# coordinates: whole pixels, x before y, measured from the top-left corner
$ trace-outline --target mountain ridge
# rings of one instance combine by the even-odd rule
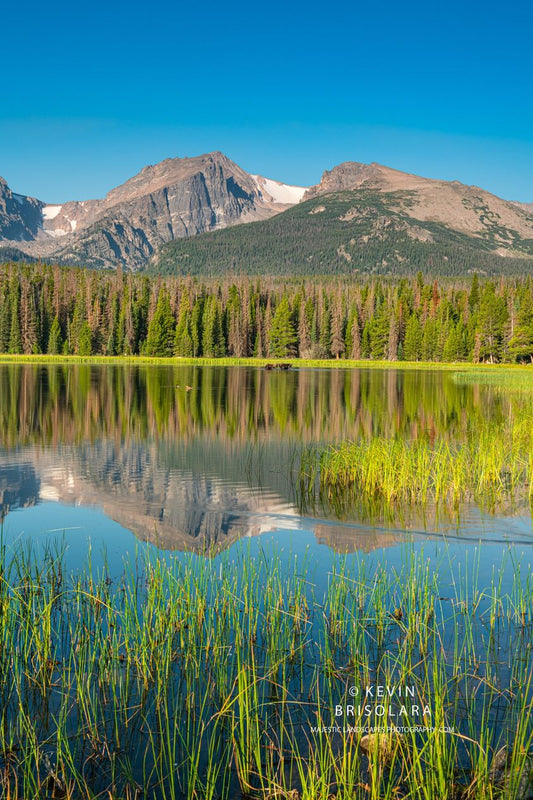
[[[192,157],[170,158],[147,166],[99,199],[52,204],[13,192],[4,180],[0,178],[0,254],[7,258],[43,258],[69,264],[106,268],[120,266],[133,271],[165,263],[168,270],[171,253],[188,253],[190,259],[196,248],[182,243],[246,223],[262,223],[276,217],[284,223],[274,225],[280,237],[293,235],[288,233],[295,216],[282,216],[295,207],[316,200],[312,214],[321,214],[320,204],[333,207],[341,195],[351,200],[338,219],[328,214],[323,217],[337,232],[324,232],[322,240],[339,239],[335,251],[317,252],[316,261],[327,259],[346,269],[361,256],[355,250],[372,251],[369,268],[377,268],[376,244],[381,248],[381,266],[408,256],[409,240],[426,245],[437,239],[440,247],[447,242],[474,251],[489,252],[504,259],[533,257],[533,206],[504,200],[479,187],[406,173],[377,163],[344,162],[324,172],[319,183],[310,187],[293,186],[247,172],[220,151]],[[253,235],[240,235],[240,247],[246,239],[253,249],[258,228]],[[300,219],[301,237],[309,233],[308,219]],[[314,244],[320,251],[323,241],[316,237],[316,226],[311,226]],[[337,235],[342,227],[352,230],[347,240]],[[403,238],[399,253],[393,251],[399,237]]]

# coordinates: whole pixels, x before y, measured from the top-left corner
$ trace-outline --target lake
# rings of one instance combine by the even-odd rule
[[[285,371],[243,367],[0,364],[0,493],[2,529],[0,691],[5,722],[0,731],[0,765],[8,786],[24,787],[24,797],[84,797],[107,791],[114,798],[278,797],[367,797],[371,786],[378,796],[418,797],[416,786],[427,785],[428,797],[468,798],[503,787],[509,797],[529,798],[523,779],[530,767],[532,691],[532,519],[526,491],[508,491],[488,508],[472,499],[450,509],[429,505],[386,514],[356,502],[338,507],[323,494],[302,491],[301,458],[342,442],[378,439],[462,446],[484,430],[502,431],[532,405],[530,388],[502,386],[485,373],[420,369],[293,369]]]
[[[109,549],[129,549],[137,539],[165,550],[222,550],[245,538],[276,532],[311,533],[313,546],[324,545],[338,552],[394,548],[407,539],[439,541],[443,535],[451,540],[531,543],[531,516],[528,508],[500,509],[499,515],[482,514],[475,506],[464,510],[460,521],[427,517],[410,520],[406,530],[398,520],[373,521],[347,516],[342,521],[322,506],[304,507],[298,494],[297,472],[302,449],[379,436],[461,441],[476,424],[488,421],[498,425],[513,413],[513,400],[490,385],[465,382],[449,371],[308,369],[269,371],[260,368],[75,365],[4,365],[0,369],[0,498],[6,533],[40,535],[65,530],[72,548],[82,550],[89,536],[96,548],[104,541]]]

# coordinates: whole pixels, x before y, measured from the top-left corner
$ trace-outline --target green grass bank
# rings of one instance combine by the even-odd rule
[[[0,364],[34,363],[53,364],[137,364],[141,366],[152,365],[242,366],[251,367],[264,367],[268,364],[291,364],[292,368],[357,369],[410,369],[471,372],[488,371],[496,373],[509,372],[533,375],[533,364],[473,364],[466,362],[448,362],[361,360],[338,359],[262,358],[232,358],[228,357],[214,358],[157,357],[137,356],[87,356],[38,354],[32,355],[0,354]]]

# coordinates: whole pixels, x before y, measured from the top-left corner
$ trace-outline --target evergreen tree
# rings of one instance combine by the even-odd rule
[[[130,295],[128,295],[124,312],[124,335],[122,351],[125,355],[131,355],[136,352],[135,331],[135,323],[133,309],[133,303]]]
[[[479,350],[476,360],[487,360],[491,363],[501,361],[504,341],[504,330],[508,317],[507,305],[503,297],[496,295],[494,284],[489,282],[484,288],[480,302],[476,332],[478,338]]]
[[[171,356],[173,353],[175,329],[175,321],[171,310],[169,294],[167,289],[164,285],[160,290],[155,310],[152,318],[149,324],[146,342],[145,351],[146,355],[151,356]]]
[[[293,324],[291,318],[291,313],[289,303],[286,295],[284,294],[273,316],[271,326],[268,332],[269,348],[270,354],[274,357],[281,358],[295,355],[297,339]]]
[[[344,326],[344,319],[340,300],[334,305],[331,322],[331,336],[330,351],[333,356],[337,359],[345,353]]]
[[[191,318],[191,336],[193,356],[197,357],[201,355],[202,332],[203,298],[200,297],[195,300],[192,311]]]
[[[92,353],[92,336],[91,329],[87,320],[85,320],[82,324],[80,331],[77,351],[79,355],[84,356],[90,356]]]
[[[514,361],[519,362],[529,362],[533,363],[533,305],[532,298],[527,298],[520,309],[518,313],[516,326],[508,344],[508,350],[510,358]]]
[[[471,312],[477,308],[479,301],[480,297],[479,286],[479,278],[476,272],[473,277],[470,292],[468,298],[468,304]]]
[[[110,356],[116,355],[123,352],[124,342],[124,325],[119,324],[120,315],[119,314],[119,307],[117,295],[113,293],[108,300],[106,317],[107,325],[107,331],[106,354]],[[126,322],[124,316],[122,321]]]
[[[451,324],[448,335],[445,343],[442,357],[444,361],[453,362],[461,360],[461,338],[455,325]]]
[[[323,296],[319,323],[318,358],[329,358],[331,354],[331,314],[325,297]]]
[[[217,298],[211,296],[207,300],[204,306],[204,310],[202,324],[203,328],[202,345],[203,356],[215,358],[222,357],[226,354],[226,350],[220,305]]]
[[[30,354],[39,352],[38,344],[37,313],[35,298],[34,287],[24,274],[21,281],[20,308],[20,329],[22,354]]]
[[[311,334],[314,314],[314,305],[313,301],[310,297],[305,303],[301,302],[298,324],[298,332],[299,354],[301,358],[311,358],[313,354]]]
[[[399,333],[399,321],[394,311],[390,314],[389,331],[386,352],[386,356],[387,360],[394,361],[398,359]]]
[[[371,322],[367,321],[364,325],[361,340],[361,356],[363,359],[367,359],[371,357],[371,344],[370,340]]]
[[[432,317],[427,317],[423,330],[421,356],[423,361],[430,361],[435,360],[437,345],[438,331],[435,319]]]
[[[11,311],[10,316],[9,353],[14,354],[18,354],[22,352],[22,343],[20,325],[19,309],[20,299],[20,283],[14,276],[11,283],[11,289],[9,299],[9,306]]]
[[[11,315],[9,307],[8,297],[4,297],[0,296],[0,353],[6,353],[9,349],[10,334],[11,320]]]
[[[62,353],[62,342],[61,329],[58,317],[56,315],[51,326],[48,340],[47,351],[49,354],[56,355]]]
[[[77,354],[79,353],[80,336],[83,324],[86,320],[85,315],[85,299],[81,294],[76,297],[75,302],[74,310],[68,332],[69,346],[71,351]]]
[[[261,305],[260,295],[258,292],[256,299],[255,322],[255,328],[256,332],[255,337],[253,353],[254,357],[263,358],[266,354],[267,346],[265,340],[265,319],[264,321]]]
[[[357,360],[361,359],[361,336],[357,308],[354,306],[351,317],[348,323],[348,329],[350,336],[349,343],[347,338],[347,349],[349,359]]]
[[[388,310],[382,302],[380,308],[368,322],[368,326],[369,346],[370,350],[369,354],[370,358],[380,360],[385,358],[389,336],[390,320]]]
[[[174,350],[174,355],[182,357],[191,357],[193,354],[193,342],[191,332],[191,313],[188,289],[184,289],[181,298],[178,314],[178,321],[176,326]]]
[[[226,323],[227,335],[228,353],[233,356],[241,358],[244,354],[244,341],[242,319],[242,309],[240,296],[237,288],[234,284],[230,287],[226,310]]]
[[[403,358],[407,361],[418,361],[421,359],[422,345],[422,331],[418,317],[414,312],[409,318],[407,322],[404,342],[403,345]]]

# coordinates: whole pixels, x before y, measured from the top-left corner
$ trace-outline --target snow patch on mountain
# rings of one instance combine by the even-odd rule
[[[42,211],[44,220],[53,220],[61,211],[63,205],[48,205],[43,207]]]
[[[46,231],[47,234],[54,238],[57,238],[65,236],[72,232],[70,230],[59,228],[55,228],[57,229],[51,229]]]
[[[265,199],[269,199],[277,203],[289,205],[293,205],[299,203],[308,187],[303,187],[287,185],[280,182],[257,175],[251,175]]]

